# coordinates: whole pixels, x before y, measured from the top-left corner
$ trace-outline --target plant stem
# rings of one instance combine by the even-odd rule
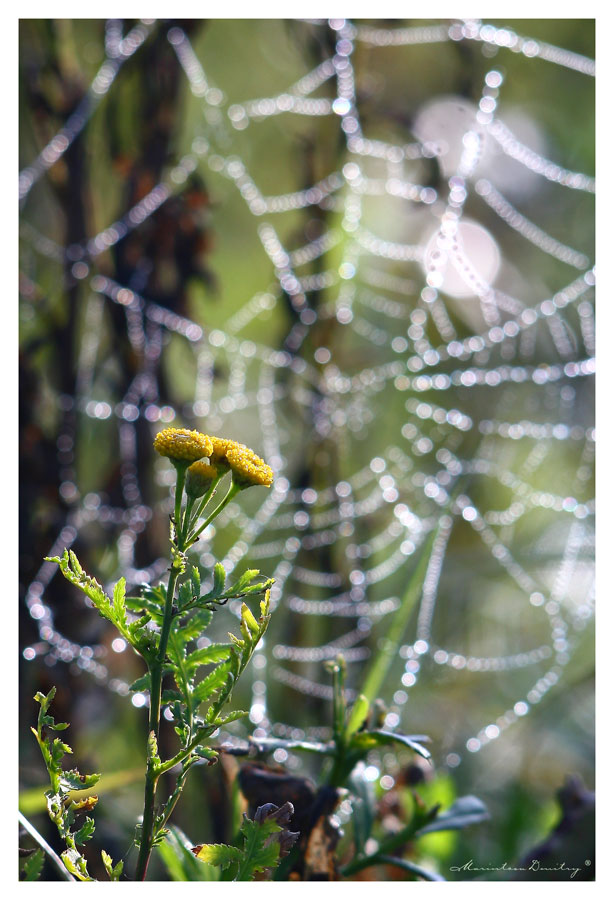
[[[197,540],[199,536],[205,529],[233,498],[240,490],[240,488],[237,484],[232,482],[228,492],[225,497],[217,507],[213,511],[199,528],[191,536],[188,544],[185,549],[187,549]]]
[[[148,767],[146,775],[144,809],[141,831],[141,836],[139,854],[135,875],[136,881],[144,881],[145,879],[153,841],[154,809],[155,795],[158,777],[153,773],[151,764],[148,761]]]
[[[177,473],[177,477],[175,493],[175,506],[174,510],[175,528],[175,533],[178,539],[181,532],[181,505],[186,474],[187,463],[179,463],[175,462],[175,468]]]
[[[203,513],[206,506],[216,490],[218,483],[223,477],[225,473],[222,473],[214,480],[207,492],[200,500],[199,506],[196,514],[194,517],[194,524]]]
[[[179,570],[173,567],[170,573],[159,647],[157,655],[150,668],[151,680],[150,699],[149,732],[153,731],[157,739],[159,735],[162,679],[162,675],[172,620],[172,609],[176,584],[179,574]]]
[[[157,741],[159,735],[162,685],[162,677],[173,616],[173,603],[177,581],[181,570],[175,563],[171,567],[167,589],[163,619],[158,650],[155,658],[150,665],[150,689],[149,734],[153,733]],[[145,879],[153,842],[155,792],[160,774],[153,759],[148,758],[145,786],[144,806],[139,855],[136,870],[136,879],[141,881]],[[185,479],[186,466],[176,466],[177,474],[175,505],[175,532],[178,552],[184,552],[184,539],[181,526],[181,504]]]

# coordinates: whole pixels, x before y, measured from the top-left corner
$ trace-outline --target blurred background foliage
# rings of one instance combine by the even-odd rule
[[[398,500],[430,528],[442,513],[411,478],[443,470],[434,453],[420,448],[420,436],[467,459],[489,458],[539,491],[590,503],[593,474],[582,441],[487,437],[476,427],[456,437],[430,421],[405,434],[407,388],[385,380],[375,391],[363,376],[410,354],[391,350],[391,339],[405,334],[425,280],[419,264],[380,260],[376,272],[390,277],[377,295],[401,307],[396,319],[367,310],[362,331],[342,327],[333,314],[344,281],[322,278],[351,258],[365,278],[374,274],[342,224],[351,194],[342,179],[334,199],[258,219],[219,160],[238,158],[265,197],[302,191],[342,168],[349,158],[337,115],[271,115],[237,130],[226,111],[251,99],[276,96],[334,54],[334,34],[324,23],[283,20],[122,21],[22,19],[20,31],[20,165],[28,167],[83,101],[105,58],[133,28],[146,35],[99,98],[82,132],[30,190],[22,208],[20,257],[21,625],[21,756],[22,809],[46,832],[42,808],[42,766],[28,728],[36,716],[32,695],[57,684],[56,718],[71,721],[70,741],[81,769],[102,772],[96,839],[116,856],[125,854],[141,803],[140,765],[146,714],[108,684],[129,683],[141,673],[137,661],[109,648],[113,636],[58,577],[45,584],[44,605],[52,611],[55,631],[75,646],[46,643],[25,603],[42,562],[67,523],[78,523],[74,547],[88,571],[109,585],[125,570],[164,573],[168,475],[151,454],[151,437],[167,421],[240,439],[263,455],[278,443],[276,467],[288,480],[294,501],[279,508],[256,542],[279,541],[280,552],[241,555],[238,571],[252,563],[270,576],[286,555],[291,562],[267,640],[266,663],[252,680],[266,679],[268,721],[325,734],[330,721],[326,696],[299,692],[275,673],[275,647],[326,647],[347,632],[347,619],[299,614],[287,607],[287,596],[316,601],[331,596],[328,588],[296,578],[294,566],[335,576],[347,587],[358,564],[347,547],[367,547],[369,569],[392,559],[390,543],[374,540],[391,521],[390,502],[353,519],[348,533],[320,546],[305,539],[303,490],[320,492],[348,481],[391,447]],[[479,673],[427,663],[409,697],[400,682],[406,657],[397,658],[383,696],[401,730],[430,734],[437,770],[421,787],[426,799],[447,804],[464,792],[480,796],[491,810],[491,825],[431,837],[428,853],[448,878],[447,868],[471,858],[491,863],[520,860],[558,821],[557,791],[571,772],[593,789],[593,638],[590,626],[573,628],[591,590],[591,537],[584,527],[560,605],[571,630],[569,664],[535,709],[474,755],[463,742],[524,697],[537,678],[533,667]],[[417,114],[435,97],[452,96],[477,104],[489,66],[504,72],[499,111],[504,121],[521,111],[544,155],[571,170],[591,174],[594,168],[594,85],[587,75],[475,40],[391,47],[358,42],[352,59],[363,134],[393,144],[410,143]],[[459,521],[447,548],[432,626],[440,647],[497,659],[552,642],[551,621],[538,617],[523,591],[466,522]],[[460,409],[472,419],[592,427],[592,379],[576,377],[566,393],[559,381],[427,392],[418,399]],[[569,267],[528,243],[471,193],[465,209],[494,236],[502,254],[500,287],[531,307],[575,278]],[[565,189],[518,168],[506,176],[524,216],[591,259],[594,235],[592,194]],[[544,504],[496,530],[500,541],[538,582],[555,590],[569,538],[569,516]],[[195,771],[176,820],[195,842],[230,839],[233,772],[229,766]],[[334,233],[330,249],[301,270],[321,285],[307,292],[310,306],[322,314],[305,330],[287,292],[281,290],[256,228],[272,221],[283,247],[293,249]],[[103,277],[202,327],[206,338],[235,329],[242,346],[211,340],[205,376],[199,343],[111,301],[94,278]],[[363,220],[386,241],[413,244],[423,239],[429,213],[377,192],[364,197]],[[531,367],[586,357],[580,321],[562,312],[573,353],[567,359],[544,326],[530,346],[503,345],[484,364]],[[492,21],[590,58],[594,57],[594,23],[590,20]],[[169,198],[111,246],[83,254],[81,249],[162,184],[171,186]],[[479,510],[503,511],[518,499],[516,487],[475,472],[459,485]],[[184,33],[206,74],[208,93],[191,90],[169,32]],[[447,312],[460,338],[485,331],[477,302],[446,299]],[[391,576],[370,583],[365,599],[373,603],[401,593],[414,559],[410,556]],[[213,552],[221,559],[243,536],[246,518],[232,514],[212,538]],[[446,196],[446,181],[432,157],[413,161],[412,179]],[[338,375],[356,379],[335,420],[324,385]],[[293,675],[326,685],[326,675],[316,654],[311,661],[283,663]],[[372,761],[400,784],[411,758],[388,752]],[[274,439],[267,438],[256,390],[273,390]],[[388,620],[363,618],[364,644],[375,654]],[[268,382],[256,347],[285,355]],[[347,676],[357,690],[369,661],[358,654]],[[264,501],[255,490],[240,499],[243,512],[256,515]],[[209,414],[194,405],[196,383],[210,388]],[[114,412],[134,394],[139,416],[123,420]],[[285,765],[317,778],[310,759],[290,757]],[[237,324],[254,296],[265,300],[242,330]],[[398,28],[442,23],[386,20],[368,26]],[[302,545],[288,557],[286,541],[299,533]],[[312,96],[332,98],[334,78]],[[83,659],[97,660],[105,672],[89,673]],[[416,636],[415,614],[404,638],[410,647]],[[236,407],[223,404],[226,397],[252,397]],[[430,323],[427,332],[434,347],[442,341]],[[237,705],[255,703],[247,688]],[[197,164],[180,170],[187,153]]]

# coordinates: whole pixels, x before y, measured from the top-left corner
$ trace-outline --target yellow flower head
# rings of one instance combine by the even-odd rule
[[[227,450],[241,446],[234,441],[213,436],[211,436],[212,448],[212,452],[210,456],[210,461],[211,465],[217,467],[219,473],[227,472],[230,467],[226,457]]]
[[[167,457],[173,462],[190,463],[211,455],[213,448],[212,441],[208,436],[196,431],[185,429],[167,428],[157,434],[153,443],[154,449],[161,455]]]
[[[273,471],[267,464],[250,449],[240,444],[236,444],[226,451],[226,458],[232,471],[233,482],[243,489],[257,484],[268,487],[273,483]]]
[[[203,496],[209,489],[220,473],[216,467],[201,459],[191,464],[188,468],[186,474],[185,490],[187,495],[193,498],[197,498]]]

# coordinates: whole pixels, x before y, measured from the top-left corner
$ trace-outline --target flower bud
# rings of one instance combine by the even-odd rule
[[[185,486],[186,494],[194,499],[205,495],[212,485],[218,478],[220,474],[216,466],[209,464],[204,458],[191,464],[187,469]]]

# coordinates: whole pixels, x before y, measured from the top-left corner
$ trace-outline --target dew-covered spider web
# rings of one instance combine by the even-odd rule
[[[63,284],[79,290],[81,322],[74,396],[48,389],[57,417],[57,462],[63,511],[48,556],[87,541],[106,548],[95,556],[109,585],[124,573],[132,587],[165,578],[164,542],[172,468],[152,455],[151,439],[162,426],[186,426],[242,441],[262,455],[277,474],[272,489],[248,491],[229,506],[202,539],[194,561],[209,571],[216,557],[237,574],[250,565],[275,578],[273,626],[252,665],[250,729],[279,736],[324,735],[331,689],[322,662],[344,655],[350,693],[359,687],[423,553],[428,553],[426,576],[400,648],[381,693],[388,706],[386,726],[434,734],[450,767],[505,735],[525,715],[539,717],[542,698],[561,685],[593,618],[593,454],[592,389],[595,345],[592,234],[593,177],[574,170],[574,144],[560,135],[552,142],[541,120],[553,80],[569,84],[569,106],[581,91],[590,99],[594,61],[515,30],[478,21],[356,23],[340,19],[300,21],[285,23],[208,22],[194,37],[180,24],[106,22],[104,59],[81,101],[20,174],[23,315],[36,306],[43,271],[54,265]],[[29,208],[76,140],[85,139],[152,41],[162,35],[180,63],[183,131],[161,179],[76,242],[64,243]],[[122,282],[112,254],[186,191],[194,174],[208,187],[210,225],[230,275],[216,300],[177,307],[153,300],[143,259]],[[103,627],[86,646],[59,624],[50,589],[59,578],[55,564],[42,563],[24,594],[39,635],[23,656],[79,671],[128,696],[128,680],[121,672],[122,640],[111,643]],[[106,445],[117,474],[115,494],[94,483],[84,490],[74,463],[86,433],[89,454]],[[242,41],[258,41],[265,27],[279,33],[280,61],[261,51],[257,76],[241,70]],[[120,378],[109,322],[122,328],[130,351],[130,380]],[[159,553],[143,560],[138,542],[159,521]],[[523,98],[514,82],[520,70],[535,92]],[[430,76],[449,67],[448,90]],[[283,81],[289,52],[298,77]],[[451,88],[459,72],[469,72],[461,91]],[[223,53],[236,55],[237,65],[223,68]],[[411,80],[418,59],[425,84]]]

